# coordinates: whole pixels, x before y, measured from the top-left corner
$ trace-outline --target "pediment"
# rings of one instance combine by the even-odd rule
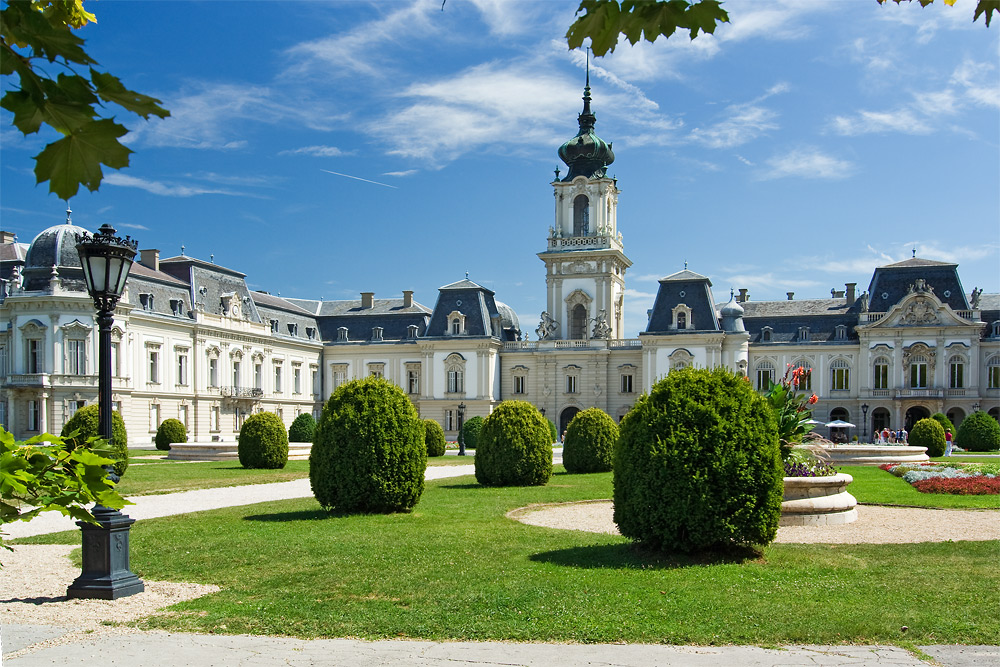
[[[973,326],[970,322],[961,318],[947,305],[941,302],[931,291],[913,291],[892,307],[884,317],[876,322],[857,329],[870,330],[905,327],[914,327]]]

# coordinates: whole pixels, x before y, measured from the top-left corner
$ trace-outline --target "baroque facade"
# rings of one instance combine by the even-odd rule
[[[424,417],[438,420],[453,440],[462,414],[486,416],[503,399],[530,400],[562,430],[579,410],[597,406],[619,420],[655,381],[672,370],[689,366],[731,368],[763,389],[792,365],[811,369],[805,389],[818,395],[813,416],[823,422],[839,419],[857,424],[862,437],[876,429],[905,427],[934,412],[945,412],[955,424],[979,408],[1000,419],[1000,294],[964,293],[956,265],[916,257],[876,269],[864,293],[852,282],[823,299],[752,300],[745,289],[719,302],[709,278],[686,268],[662,279],[644,331],[626,338],[623,312],[626,272],[631,267],[618,226],[618,186],[606,169],[615,160],[612,145],[596,135],[588,80],[577,134],[558,149],[568,173],[551,181],[556,211],[539,257],[545,266],[546,307],[530,341],[513,311],[490,290],[466,278],[439,288],[435,306],[429,309],[404,290],[399,298],[381,299],[366,291],[357,300],[321,301],[280,297],[248,289],[243,273],[183,254],[162,260],[156,250],[141,250],[116,313],[113,334],[113,398],[134,443],[149,442],[163,418],[180,418],[193,441],[234,440],[246,415],[262,410],[276,412],[287,425],[301,412],[319,413],[325,400],[345,380],[380,375],[401,386]],[[0,421],[19,438],[60,430],[75,410],[97,400],[97,327],[75,248],[76,225],[68,221],[43,231],[28,245],[0,232]]]

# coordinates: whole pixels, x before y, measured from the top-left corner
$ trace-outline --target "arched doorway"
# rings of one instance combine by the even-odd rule
[[[849,438],[848,428],[844,427],[829,427],[829,439],[835,443],[848,442]],[[830,417],[830,421],[838,421],[849,422],[849,413],[846,408],[838,407],[831,410]]]
[[[563,439],[563,435],[567,428],[569,423],[578,412],[580,412],[579,408],[575,407],[567,407],[562,411],[559,422],[559,437],[560,443]]]
[[[883,407],[878,407],[872,413],[872,432],[873,434],[887,428],[891,428],[891,416],[889,410]]]
[[[905,414],[904,427],[907,432],[910,432],[915,424],[922,419],[930,417],[930,412],[925,406],[913,406],[907,410]]]
[[[957,407],[949,410],[946,414],[948,418],[956,428],[960,425],[961,421],[965,418],[965,411],[962,409]]]

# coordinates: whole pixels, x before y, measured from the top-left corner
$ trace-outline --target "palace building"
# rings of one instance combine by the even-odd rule
[[[112,347],[113,402],[124,418],[132,443],[149,443],[162,419],[177,418],[187,426],[190,442],[233,441],[247,415],[263,410],[277,413],[287,425],[304,411],[317,415],[334,389],[348,379],[380,375],[402,387],[424,418],[438,419],[451,439],[458,435],[460,406],[465,417],[488,415],[502,399],[532,401],[562,431],[577,412],[595,405],[619,420],[654,382],[674,369],[689,366],[730,368],[763,389],[792,365],[811,369],[805,389],[819,396],[813,418],[854,422],[861,437],[883,427],[908,429],[918,419],[943,411],[957,425],[970,411],[983,410],[1000,420],[1000,295],[964,290],[955,264],[917,258],[876,268],[866,291],[850,282],[827,298],[753,301],[745,289],[717,300],[708,277],[687,269],[662,278],[644,331],[630,339],[624,329],[623,305],[629,260],[618,228],[618,182],[606,173],[615,158],[611,144],[597,136],[588,80],[576,134],[557,151],[568,170],[551,181],[556,209],[539,257],[545,267],[546,306],[534,331],[523,330],[515,313],[490,290],[466,278],[439,288],[433,309],[415,301],[410,290],[388,300],[364,291],[357,300],[322,301],[280,297],[249,289],[242,272],[183,255],[161,259],[157,250],[140,251],[115,316]],[[77,408],[97,401],[97,324],[74,243],[79,232],[67,213],[66,223],[44,230],[28,245],[0,231],[0,422],[20,439],[45,432],[57,433]]]

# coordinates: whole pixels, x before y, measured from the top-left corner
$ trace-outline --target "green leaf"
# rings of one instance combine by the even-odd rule
[[[0,14],[3,36],[11,42],[22,48],[30,48],[35,55],[54,62],[58,57],[70,62],[86,65],[97,64],[83,49],[84,40],[76,36],[67,25],[59,23],[54,25],[29,2],[8,2],[7,6]]]
[[[68,199],[77,194],[80,184],[84,185],[91,191],[97,191],[103,178],[101,164],[117,169],[128,166],[131,151],[117,140],[128,131],[112,119],[103,119],[90,122],[62,139],[48,145],[35,157],[36,163],[35,171],[37,183],[50,180],[50,190],[62,199]]]
[[[41,109],[28,93],[20,90],[9,90],[0,101],[0,106],[14,114],[12,122],[23,134],[27,135],[38,131],[44,118]]]
[[[154,115],[160,118],[168,117],[171,113],[159,106],[160,100],[125,88],[119,79],[109,73],[103,73],[90,69],[91,79],[98,95],[105,101],[112,102],[148,120],[150,115]]]
[[[975,10],[973,21],[976,21],[981,15],[985,14],[985,25],[989,27],[991,20],[992,13],[995,12],[1000,13],[1000,0],[980,0]]]
[[[729,21],[728,15],[717,0],[701,0],[694,2],[683,0],[624,0],[620,3],[614,0],[582,0],[576,14],[584,13],[571,26],[566,35],[569,48],[578,48],[589,38],[594,56],[601,56],[614,51],[621,34],[633,45],[643,38],[652,43],[659,37],[670,38],[679,27],[688,30],[692,40],[701,32],[714,33],[717,24]]]

